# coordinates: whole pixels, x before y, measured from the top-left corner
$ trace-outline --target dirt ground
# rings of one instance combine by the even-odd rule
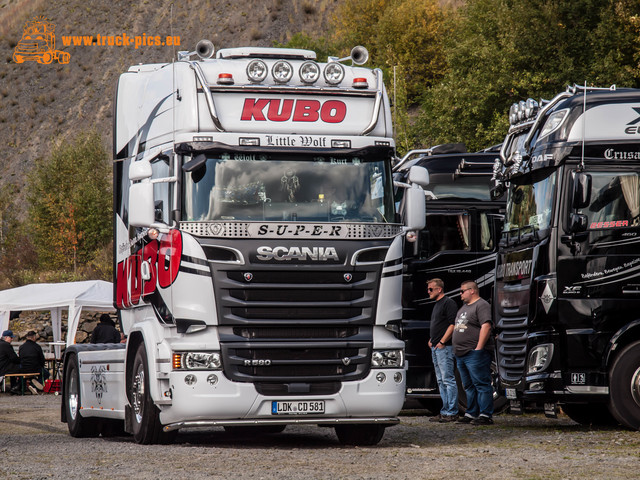
[[[258,437],[232,435],[220,429],[181,431],[173,445],[137,446],[130,437],[76,439],[69,436],[66,425],[60,422],[60,395],[14,396],[0,393],[0,479],[95,479],[129,479],[271,479],[443,479],[617,479],[638,478],[640,467],[640,432],[617,429],[596,429],[580,426],[564,416],[556,420],[546,419],[542,414],[527,414],[523,416],[501,415],[495,417],[495,426],[478,426],[430,423],[424,410],[404,410],[401,424],[388,429],[381,443],[375,447],[347,447],[339,445],[333,429],[313,427],[289,427],[282,433]]]

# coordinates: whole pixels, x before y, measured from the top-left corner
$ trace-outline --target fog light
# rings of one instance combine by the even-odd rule
[[[403,376],[401,372],[396,372],[394,375],[394,381],[397,383],[401,383],[403,379]]]
[[[544,389],[544,383],[542,382],[532,382],[534,383],[530,383],[529,388],[530,391],[540,391]]]
[[[196,384],[197,380],[196,376],[192,374],[189,374],[185,376],[184,380],[186,385],[191,386]]]
[[[218,379],[217,375],[213,374],[212,374],[207,377],[207,382],[212,386],[217,384],[218,383]]]
[[[380,383],[384,383],[386,380],[386,375],[382,372],[380,372],[376,374],[376,380]]]
[[[537,373],[546,370],[550,365],[554,350],[554,345],[550,343],[538,345],[531,350],[528,359],[528,373]]]

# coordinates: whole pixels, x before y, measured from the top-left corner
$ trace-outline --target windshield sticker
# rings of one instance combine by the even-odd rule
[[[629,227],[629,220],[618,220],[616,221],[596,222],[592,222],[589,227],[589,229],[601,229],[614,228]]]

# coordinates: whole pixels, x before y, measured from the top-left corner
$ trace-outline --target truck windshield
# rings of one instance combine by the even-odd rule
[[[264,221],[365,222],[394,222],[394,214],[392,186],[389,162],[379,158],[352,156],[263,154],[225,153],[208,155],[205,162],[184,176],[184,206],[183,219],[189,221],[245,220]]]
[[[556,170],[547,170],[533,173],[517,179],[512,179],[512,184],[508,194],[506,219],[502,234],[507,236],[508,240],[520,240],[533,236],[537,236],[539,231],[548,229],[551,223],[557,176]]]

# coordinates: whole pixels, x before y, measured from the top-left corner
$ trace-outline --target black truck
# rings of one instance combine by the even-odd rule
[[[573,86],[540,105],[531,99],[513,105],[510,112],[511,126],[496,164],[492,191],[497,197],[507,192],[506,218],[499,245],[493,306],[497,330],[497,355],[501,384],[514,409],[529,401],[543,407],[548,416],[555,417],[558,406],[571,418],[582,424],[617,423],[636,429],[640,428],[640,205],[640,90],[608,88],[602,89]]]
[[[446,144],[423,150],[410,151],[394,168],[394,180],[402,184],[412,166],[417,165],[426,168],[429,173],[429,185],[426,189],[426,227],[415,236],[408,236],[405,245],[403,283],[403,307],[402,336],[406,344],[406,355],[408,366],[406,399],[416,399],[426,408],[436,413],[441,409],[441,402],[428,344],[431,312],[434,304],[427,295],[426,282],[432,278],[441,278],[445,284],[445,294],[461,305],[460,285],[463,280],[474,280],[479,284],[481,297],[491,299],[498,239],[500,234],[505,203],[503,198],[490,198],[490,182],[498,152],[497,148],[469,154],[463,144]],[[464,391],[459,382],[460,404],[465,405]],[[501,410],[505,399],[496,397],[496,409]]]

